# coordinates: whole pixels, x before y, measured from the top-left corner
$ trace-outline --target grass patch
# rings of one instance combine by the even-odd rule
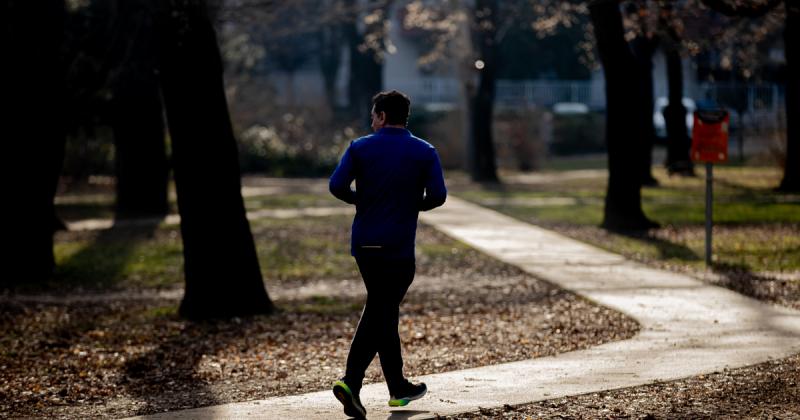
[[[148,307],[143,310],[143,318],[148,319],[175,318],[178,314],[178,305],[166,305],[164,306],[158,306]]]
[[[319,279],[345,279],[358,277],[357,268],[350,254],[350,230],[351,218],[346,216],[334,216],[287,219],[263,219],[251,222],[262,271],[265,278],[274,281],[285,281]]]
[[[58,232],[54,246],[57,263],[56,273],[52,281],[42,284],[23,284],[16,290],[22,292],[88,290],[114,290],[162,287],[178,287],[183,284],[183,261],[181,237],[178,226],[162,226],[145,228],[122,228],[85,232]],[[360,277],[356,263],[350,254],[350,232],[352,220],[351,216],[329,216],[286,219],[263,219],[250,221],[263,278],[269,284],[326,280],[358,280]],[[438,273],[448,267],[466,267],[474,265],[475,253],[465,245],[433,232],[431,228],[421,226],[418,238],[418,251],[421,273]]]
[[[174,284],[182,278],[182,245],[177,227],[164,227],[159,229],[153,228],[118,228],[94,232],[62,232],[56,235],[54,249],[56,260],[56,271],[51,284],[37,285],[56,290],[76,288],[103,289],[115,289],[129,287],[160,287]]]

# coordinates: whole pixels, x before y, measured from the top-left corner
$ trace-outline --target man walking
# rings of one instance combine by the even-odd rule
[[[330,192],[342,201],[356,205],[356,215],[352,224],[351,253],[355,258],[367,290],[367,300],[348,354],[345,377],[334,384],[333,393],[343,403],[345,415],[364,419],[366,411],[360,401],[359,394],[366,369],[377,352],[390,395],[389,406],[403,406],[425,395],[427,389],[424,383],[412,384],[403,375],[403,363],[398,328],[399,306],[415,276],[415,237],[419,211],[430,210],[443,204],[447,193],[438,156],[432,145],[412,135],[406,128],[410,110],[410,99],[398,91],[378,93],[373,99],[370,124],[375,133],[352,141],[330,179]],[[353,179],[356,183],[356,191],[350,189]]]

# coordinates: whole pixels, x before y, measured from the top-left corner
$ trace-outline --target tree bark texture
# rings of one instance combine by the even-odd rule
[[[797,120],[797,116],[800,116],[800,70],[798,66],[800,58],[800,46],[798,42],[800,36],[800,4],[796,1],[786,0],[786,22],[784,30],[784,45],[786,61],[786,79],[785,99],[787,128],[786,135],[786,156],[783,177],[778,190],[789,192],[800,192],[800,124]]]
[[[653,56],[657,42],[653,39],[641,34],[632,41],[631,45],[638,65],[638,69],[640,73],[640,78],[642,97],[642,106],[645,112],[650,116],[643,119],[644,129],[645,135],[642,140],[643,142],[641,161],[641,174],[642,184],[646,186],[658,186],[658,181],[652,176],[652,156],[656,135],[652,116],[654,112],[653,73]]]
[[[609,175],[602,226],[607,229],[616,230],[642,230],[658,226],[644,215],[641,206],[641,146],[646,135],[643,124],[644,118],[650,118],[641,107],[642,100],[636,60],[628,44],[625,40],[621,14],[618,2],[614,0],[595,0],[590,3],[589,8],[597,42],[597,46],[605,74],[605,80],[607,104],[606,111],[607,115],[606,134]]]
[[[483,68],[477,68],[478,74],[478,82],[469,109],[470,113],[469,118],[470,124],[468,145],[469,167],[472,180],[478,182],[498,182],[492,126],[496,89],[497,67],[498,58],[496,41],[497,32],[499,5],[497,0],[476,0],[475,6],[474,21],[475,42]]]
[[[680,54],[674,45],[669,44],[665,51],[667,66],[668,92],[668,104],[663,111],[667,134],[667,153],[666,166],[669,173],[690,176],[694,175],[693,164],[690,157],[691,141],[687,132],[686,119],[687,110],[682,102],[683,94],[683,83],[682,64]]]
[[[0,97],[5,104],[3,116],[4,144],[1,179],[4,202],[2,214],[9,223],[3,237],[6,245],[0,261],[6,274],[2,276],[0,287],[45,280],[51,276],[54,268],[53,235],[57,222],[54,206],[54,198],[63,161],[65,140],[64,121],[64,70],[61,55],[65,16],[63,0],[46,0],[35,2],[24,0],[4,1],[1,20],[5,58],[0,75],[3,93]]]
[[[273,306],[264,287],[254,244],[242,197],[237,147],[233,133],[223,86],[221,58],[215,32],[209,17],[206,3],[202,0],[172,0],[162,17],[160,74],[163,97],[172,144],[174,173],[181,219],[186,285],[185,294],[179,310],[181,315],[193,319],[224,317],[272,312]]]

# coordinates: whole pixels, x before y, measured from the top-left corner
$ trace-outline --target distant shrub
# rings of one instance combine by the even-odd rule
[[[497,163],[500,168],[528,171],[537,169],[544,157],[545,149],[544,145],[546,134],[543,130],[542,119],[544,115],[540,109],[524,108],[497,108],[495,111],[493,123],[493,134]],[[463,112],[459,109],[445,106],[434,108],[423,108],[413,109],[409,123],[409,129],[415,134],[424,138],[437,147],[443,166],[448,169],[464,169],[466,164],[467,142]]]
[[[523,171],[530,171],[539,169],[546,153],[545,143],[548,136],[547,130],[548,126],[548,114],[539,108],[516,107],[514,108],[500,108],[496,110],[494,118],[494,139],[498,166],[502,168]]]
[[[464,142],[462,133],[463,129],[461,110],[445,107],[438,109],[427,109],[423,107],[412,108],[408,128],[414,134],[428,141],[436,147],[443,167],[449,169],[462,168],[464,163]]]
[[[301,111],[297,113],[285,113],[279,118],[274,119],[271,124],[254,125],[244,130],[239,136],[240,160],[242,173],[258,173],[274,176],[291,177],[314,176],[328,176],[336,166],[339,158],[351,140],[360,135],[350,126],[336,126],[332,123],[315,119],[310,111]]]

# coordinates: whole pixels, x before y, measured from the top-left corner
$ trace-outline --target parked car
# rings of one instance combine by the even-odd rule
[[[654,106],[653,122],[655,129],[657,140],[665,142],[667,137],[666,124],[663,112],[669,102],[667,97],[660,97],[656,99]],[[687,133],[691,138],[691,133],[693,125],[693,114],[697,107],[695,101],[690,98],[684,97],[682,100],[682,105],[687,109],[686,118]]]
[[[553,105],[553,113],[557,115],[581,115],[589,113],[589,108],[586,104],[577,102],[560,102]]]
[[[575,102],[561,102],[553,105],[552,134],[552,140],[548,145],[549,153],[560,156],[599,153],[606,151],[604,136],[605,119],[603,114],[592,112],[586,104]]]

